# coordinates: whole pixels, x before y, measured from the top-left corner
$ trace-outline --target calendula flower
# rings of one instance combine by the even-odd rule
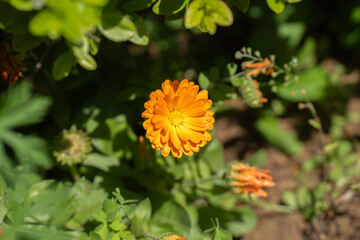
[[[17,81],[19,77],[23,77],[23,74],[20,72],[23,67],[9,51],[7,46],[1,43],[0,48],[0,78],[3,80],[7,80],[9,84],[9,85],[13,85]]]
[[[230,176],[231,183],[230,183],[235,193],[243,193],[247,194],[251,193],[257,195],[261,197],[267,197],[268,193],[261,188],[266,187],[273,187],[276,185],[273,181],[273,177],[269,176],[270,170],[260,170],[255,167],[250,167],[248,164],[239,163],[232,165]]]
[[[71,166],[75,164],[80,163],[87,157],[87,153],[91,152],[92,148],[90,142],[90,140],[86,133],[81,130],[77,130],[75,126],[74,126],[69,130],[64,129],[56,138],[54,142],[54,147],[53,154],[57,161],[61,163],[62,165],[66,165]]]
[[[208,109],[212,106],[212,102],[208,97],[208,93],[205,89],[199,92],[199,86],[185,79],[180,82],[176,80],[174,81],[167,80],[162,84],[162,88],[155,91],[150,94],[150,100],[144,104],[146,110],[142,113],[142,117],[147,119],[143,124],[146,131],[146,136],[150,141],[154,149],[161,150],[164,157],[169,156],[170,150],[174,157],[180,158],[183,153],[190,156],[195,152],[199,152],[199,147],[202,147],[213,138],[208,131],[213,128],[214,118],[213,119],[214,112]]]
[[[167,233],[163,234],[157,239],[162,240],[186,240],[186,239],[180,236],[173,233]]]
[[[268,58],[265,58],[263,62],[259,62],[253,63],[245,62],[241,65],[244,70],[249,69],[253,69],[248,72],[247,72],[246,76],[249,78],[258,76],[261,73],[265,75],[268,75],[274,72],[273,66],[271,62]]]

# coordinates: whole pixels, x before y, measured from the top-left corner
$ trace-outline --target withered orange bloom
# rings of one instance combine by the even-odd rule
[[[169,234],[171,235],[166,235],[161,238],[161,240],[186,240],[186,239],[182,237],[175,234]]]
[[[174,157],[180,158],[183,153],[190,156],[195,152],[199,152],[199,147],[202,147],[213,138],[208,131],[213,128],[214,118],[213,119],[214,112],[208,109],[212,106],[212,102],[208,97],[208,93],[205,89],[199,92],[199,86],[185,79],[180,82],[176,80],[174,81],[167,80],[162,84],[162,88],[152,92],[150,95],[150,100],[144,104],[146,110],[142,113],[142,117],[146,119],[143,124],[146,131],[146,137],[151,141],[153,149],[161,150],[164,157],[169,156],[170,150]]]
[[[270,170],[260,170],[255,167],[250,167],[248,164],[238,163],[232,166],[230,175],[231,185],[235,193],[243,193],[247,194],[251,193],[257,195],[261,197],[267,197],[268,193],[261,188],[263,187],[273,187],[276,185],[273,181],[273,177],[269,176]]]
[[[0,78],[3,80],[7,80],[9,84],[9,85],[13,85],[17,81],[19,77],[23,77],[23,75],[21,71],[23,67],[10,52],[8,49],[7,45],[2,44],[1,46],[0,44]]]
[[[255,85],[257,89],[256,91],[258,96],[259,100],[260,103],[264,103],[268,102],[268,99],[263,97],[263,93],[260,91],[259,84],[256,80],[253,80]]]
[[[245,69],[254,69],[250,71],[245,75],[249,78],[258,76],[261,73],[265,75],[268,75],[274,72],[273,65],[272,65],[270,60],[266,57],[263,62],[259,62],[253,63],[245,62],[242,64],[242,68]]]

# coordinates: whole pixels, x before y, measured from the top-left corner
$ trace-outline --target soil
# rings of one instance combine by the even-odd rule
[[[216,122],[216,137],[224,144],[224,157],[226,161],[243,160],[250,156],[259,149],[265,149],[268,155],[268,159],[266,163],[262,168],[271,170],[271,174],[276,182],[276,187],[267,190],[269,195],[264,201],[275,204],[283,204],[281,198],[284,191],[295,189],[298,183],[296,177],[299,170],[300,163],[314,154],[321,148],[320,138],[317,132],[310,130],[307,134],[307,138],[302,140],[305,145],[304,152],[295,157],[290,157],[279,150],[266,144],[256,132],[254,128],[254,112],[248,109],[244,103],[240,100],[231,100],[225,104],[233,110],[218,116]],[[255,208],[258,215],[258,222],[255,228],[242,237],[241,240],[281,240],[285,239],[298,240],[360,240],[360,195],[350,191],[344,195],[335,211],[325,213],[321,216],[315,217],[312,222],[305,221],[301,212],[281,213],[272,211],[268,211],[261,208]],[[360,136],[360,125],[349,124],[345,126],[344,134],[348,136]],[[293,131],[297,128],[294,117],[282,119],[281,123],[285,129]],[[308,177],[306,187],[316,186],[320,180],[320,172],[313,172]],[[351,110],[360,113],[360,98],[352,98],[347,105],[347,110]],[[295,119],[304,118],[298,115]]]

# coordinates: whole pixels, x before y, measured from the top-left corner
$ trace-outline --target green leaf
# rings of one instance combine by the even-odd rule
[[[286,86],[282,85],[278,86],[277,94],[281,97],[287,100],[295,102],[308,101],[308,100],[313,101],[317,101],[323,99],[326,95],[326,89],[329,83],[329,77],[327,72],[321,67],[314,67],[304,72],[300,73],[298,77],[299,77],[298,82],[293,81]]]
[[[281,128],[279,123],[277,119],[273,117],[262,117],[257,121],[255,125],[257,130],[261,133],[268,142],[273,145],[290,155],[297,155],[303,150],[303,146],[301,142],[297,139],[296,134],[287,131]]]
[[[275,12],[276,13],[280,13],[284,11],[285,7],[285,1],[283,0],[266,0],[267,4],[271,10]]]
[[[109,199],[105,199],[103,203],[103,209],[105,213],[109,213],[120,208],[120,205],[114,201]]]
[[[48,10],[42,10],[42,11],[38,13],[35,17],[33,17],[29,24],[29,30],[33,35],[38,36],[47,36],[51,39],[56,39],[60,37],[63,31],[63,26],[62,21],[57,15],[52,12]]]
[[[233,20],[233,16],[231,11],[229,7],[223,1],[219,0],[193,0],[190,4],[185,14],[185,27],[191,29],[189,28],[198,27],[202,31],[207,31],[211,34],[215,34],[216,28],[216,24],[223,26],[228,26],[232,24]]]
[[[308,122],[310,125],[316,129],[321,129],[321,123],[317,121],[314,119],[309,119]]]
[[[42,39],[37,37],[35,37],[27,33],[26,34],[18,35],[14,35],[12,39],[12,49],[15,51],[22,52],[26,52],[38,46],[42,43]]]
[[[214,240],[231,240],[233,239],[231,234],[230,232],[225,230],[221,228],[216,228],[215,233],[213,239]]]
[[[92,70],[96,70],[97,66],[97,64],[93,57],[89,54],[90,48],[90,46],[88,38],[84,37],[82,40],[82,44],[78,45],[68,42],[72,50],[74,55],[76,58],[78,63],[84,68],[91,71]]]
[[[169,201],[164,202],[158,210],[154,212],[153,216],[150,223],[150,232],[156,233],[160,234],[166,232],[176,232],[186,236],[190,233],[191,224],[190,217],[185,209],[184,209],[178,204],[174,202],[169,200]]]
[[[147,198],[139,203],[134,213],[134,215],[131,224],[130,223],[131,228],[130,228],[133,233],[137,236],[142,236],[146,233],[148,232],[148,223],[150,219],[152,210],[150,200]]]
[[[99,29],[102,34],[107,38],[115,42],[119,42],[126,41],[133,37],[135,34],[137,30],[137,28],[135,24],[131,19],[129,15],[124,14],[119,11],[105,11],[107,12],[103,12]]]
[[[202,159],[203,157],[204,159],[210,167],[213,172],[217,172],[224,164],[223,157],[223,147],[221,143],[216,139],[213,139],[207,146],[202,155]]]
[[[250,4],[250,0],[230,0],[229,3],[234,6],[238,8],[242,13],[246,13],[248,11]]]
[[[153,9],[152,9],[154,13],[164,15],[170,14],[174,14],[181,11],[186,5],[189,1],[190,0],[160,0],[156,2],[156,3],[153,7]]]
[[[295,193],[291,191],[285,191],[282,196],[282,199],[285,204],[293,208],[293,209],[297,209],[298,208],[297,203],[297,198]]]
[[[52,75],[55,81],[56,80],[60,80],[68,76],[69,75],[75,61],[73,53],[70,51],[66,51],[57,57],[53,65],[52,71]]]
[[[43,181],[38,183],[30,187],[30,188],[27,192],[26,196],[24,200],[24,205],[27,206],[28,206],[41,194],[54,182],[54,180],[45,180]]]
[[[209,88],[208,87],[210,86],[210,81],[209,79],[204,73],[200,72],[198,79],[199,84],[201,88],[205,90]]]
[[[151,6],[156,0],[127,0],[123,3],[122,7],[127,10],[130,11],[134,12],[142,10]]]
[[[39,10],[43,8],[45,6],[46,0],[10,0],[10,4],[19,10],[24,11]]]
[[[149,41],[148,33],[147,32],[147,28],[144,21],[143,22],[142,18],[137,15],[133,14],[134,15],[131,15],[133,21],[136,27],[136,31],[134,35],[128,40],[136,44],[141,45],[147,45]]]
[[[210,222],[209,224],[209,219],[213,218],[217,218],[223,227],[228,231],[235,237],[239,237],[241,236],[255,227],[257,221],[257,217],[255,213],[251,208],[246,206],[242,207],[239,207],[235,210],[231,211],[227,211],[218,207],[210,206],[208,207],[203,207],[199,209],[199,223],[202,229],[207,229],[211,227]],[[222,237],[229,237],[224,232]]]
[[[24,80],[20,83],[11,88],[5,93],[0,96],[0,132],[2,128],[14,128],[28,125],[36,123],[42,120],[47,110],[51,103],[50,98],[43,96],[38,95],[32,96],[31,91],[31,85],[29,81]]]
[[[117,157],[111,156],[103,155],[96,153],[92,153],[88,154],[86,159],[84,160],[83,165],[88,166],[94,167],[104,171],[107,172],[109,171],[111,167],[118,166],[120,165],[119,159]]]

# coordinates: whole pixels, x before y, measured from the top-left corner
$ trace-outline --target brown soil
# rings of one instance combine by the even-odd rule
[[[304,152],[295,157],[290,157],[283,153],[279,150],[264,143],[256,133],[253,126],[254,120],[247,108],[240,100],[232,101],[226,104],[235,110],[217,118],[215,125],[217,138],[224,144],[224,157],[226,161],[243,160],[261,148],[266,150],[268,154],[268,159],[266,165],[262,168],[271,170],[271,174],[278,185],[274,188],[268,189],[269,197],[263,200],[274,204],[282,204],[281,196],[285,190],[293,190],[298,184],[296,176],[299,171],[300,162],[315,154],[321,147],[319,135],[315,132],[310,132],[308,138],[304,143],[305,145]],[[258,215],[258,223],[254,229],[241,238],[243,240],[281,240],[285,239],[298,240],[353,240],[360,239],[360,196],[350,192],[346,198],[334,211],[315,218],[312,222],[306,222],[303,217],[301,212],[284,213],[272,212],[259,208],[255,208]],[[315,186],[319,183],[320,177],[320,173],[314,172],[309,175],[305,186],[310,187]],[[344,134],[354,136],[360,136],[360,126],[350,124],[345,127]],[[355,98],[348,102],[347,108],[360,113],[360,99]],[[293,130],[296,128],[294,121],[289,118],[282,121],[283,128]]]

